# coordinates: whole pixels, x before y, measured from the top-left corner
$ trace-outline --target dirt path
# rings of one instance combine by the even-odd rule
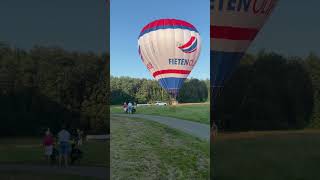
[[[76,167],[67,167],[69,168],[59,167],[50,166],[42,165],[44,166],[38,165],[31,165],[21,164],[23,165],[17,164],[11,164],[1,165],[0,163],[0,172],[3,171],[13,171],[30,172],[39,173],[39,172],[43,173],[58,174],[75,175],[87,177],[92,177],[100,179],[107,179],[108,176],[109,178],[109,171],[107,168],[101,167],[86,167],[82,166]]]
[[[209,125],[190,121],[174,118],[170,117],[158,116],[151,115],[137,114],[112,114],[110,115],[116,116],[131,117],[138,118],[142,118],[142,119],[154,121],[160,123],[187,133],[197,137],[201,139],[209,140],[210,129]]]

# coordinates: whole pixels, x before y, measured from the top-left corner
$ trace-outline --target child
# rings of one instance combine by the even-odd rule
[[[45,149],[45,154],[47,158],[48,164],[50,164],[50,158],[52,154],[53,149],[53,145],[54,141],[53,136],[51,134],[49,130],[47,130],[45,134],[45,136],[43,140],[43,144]]]

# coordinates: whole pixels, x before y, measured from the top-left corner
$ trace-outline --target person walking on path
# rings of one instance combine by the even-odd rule
[[[59,164],[61,167],[62,157],[64,158],[64,163],[67,168],[68,164],[68,155],[70,152],[70,139],[71,135],[70,134],[66,129],[66,125],[64,125],[63,124],[62,129],[58,134],[59,152]]]

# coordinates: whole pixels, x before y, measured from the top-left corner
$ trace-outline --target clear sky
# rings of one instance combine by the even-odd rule
[[[1,0],[0,11],[0,41],[4,41],[11,45],[21,48],[28,49],[36,45],[57,45],[70,50],[102,52],[108,51],[109,33],[108,20],[105,0]],[[150,77],[146,69],[139,59],[137,52],[137,37],[142,27],[154,19],[166,17],[173,17],[183,19],[188,21],[195,25],[199,30],[204,41],[200,59],[191,76],[202,78],[209,77],[209,0],[201,0],[197,1],[183,0],[111,0],[111,31],[112,35],[111,42],[111,48],[112,64],[111,73],[114,75],[125,75],[128,71],[130,76],[140,76]],[[296,56],[304,56],[313,51],[320,55],[320,21],[319,0],[280,0],[280,1],[274,12],[251,46],[249,52],[254,53],[262,49],[275,51],[285,55]]]
[[[84,51],[93,51],[99,53],[108,51],[109,37],[108,38],[109,31],[106,4],[106,0],[1,0],[0,7],[0,41],[4,41],[13,46],[26,49],[29,49],[35,45],[56,46],[60,46],[69,50]]]
[[[280,53],[287,56],[306,56],[312,51],[320,55],[320,13],[319,9],[320,5],[320,0],[280,0],[274,12],[264,27],[250,47],[249,52],[256,52],[264,48],[268,51],[272,51]]]
[[[111,63],[111,75],[118,76],[142,77],[151,79],[152,77],[147,69],[140,59],[137,47],[137,38],[142,28],[151,21],[162,18],[172,18],[184,20],[194,25],[200,33],[202,41],[202,48],[200,56],[197,63],[189,77],[193,77],[201,79],[209,78],[210,66],[210,30],[209,26],[210,22],[210,16],[209,12],[210,4],[209,0],[190,1],[182,0],[163,0],[159,1],[149,0],[113,0],[111,2],[110,41]]]

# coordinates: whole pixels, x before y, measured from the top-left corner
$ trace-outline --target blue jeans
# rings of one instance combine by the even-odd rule
[[[60,142],[60,149],[59,150],[61,155],[68,155],[70,151],[70,144],[67,142]]]

